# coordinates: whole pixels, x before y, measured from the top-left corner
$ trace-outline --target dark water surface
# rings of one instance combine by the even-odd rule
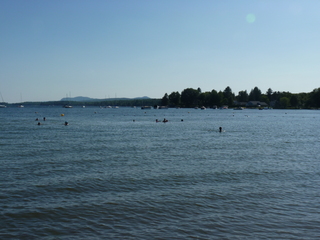
[[[55,107],[29,108],[0,108],[0,187],[0,239],[320,239],[320,111],[294,110],[201,110],[189,109],[143,110],[136,108],[102,109],[90,107],[66,109]],[[168,123],[155,123],[155,119],[168,118]],[[217,132],[220,125],[226,132]],[[36,117],[40,119],[41,125],[37,125]],[[64,126],[65,121],[69,121],[69,126]]]

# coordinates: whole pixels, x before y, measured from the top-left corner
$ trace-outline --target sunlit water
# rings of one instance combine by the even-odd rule
[[[320,111],[296,110],[203,110],[189,109],[143,110],[136,108],[102,109],[95,107],[65,109],[58,107],[27,108],[0,108],[1,133],[0,146],[1,153],[0,158],[0,239],[320,239]],[[167,123],[156,123],[156,119],[162,120],[169,119]],[[220,126],[225,130],[221,134],[218,130]],[[65,121],[69,122],[69,126],[64,126]],[[42,125],[37,125],[36,117]]]

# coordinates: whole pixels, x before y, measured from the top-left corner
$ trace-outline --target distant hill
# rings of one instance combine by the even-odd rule
[[[142,97],[132,98],[107,98],[101,99],[85,97],[81,96],[76,96],[78,97],[68,98],[63,98],[59,101],[67,101],[84,102],[94,102],[109,101],[113,101],[118,100],[116,101],[123,100],[133,100],[146,99],[150,99],[150,98],[146,96]]]

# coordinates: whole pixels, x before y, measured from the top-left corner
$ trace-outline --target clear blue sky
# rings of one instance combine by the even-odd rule
[[[320,0],[263,0],[133,0],[0,0],[0,65],[0,91],[7,102],[59,100],[64,97],[86,96],[94,98],[117,97],[136,97],[147,96],[160,99],[164,94],[189,88],[200,88],[204,91],[223,90],[229,85],[236,94],[243,89],[249,91],[256,86],[264,93],[269,88],[275,91],[288,91],[293,93],[310,92],[315,88],[320,87]]]

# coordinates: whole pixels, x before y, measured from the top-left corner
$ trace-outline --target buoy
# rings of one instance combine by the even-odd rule
[[[64,116],[64,114],[61,114],[61,116]]]

